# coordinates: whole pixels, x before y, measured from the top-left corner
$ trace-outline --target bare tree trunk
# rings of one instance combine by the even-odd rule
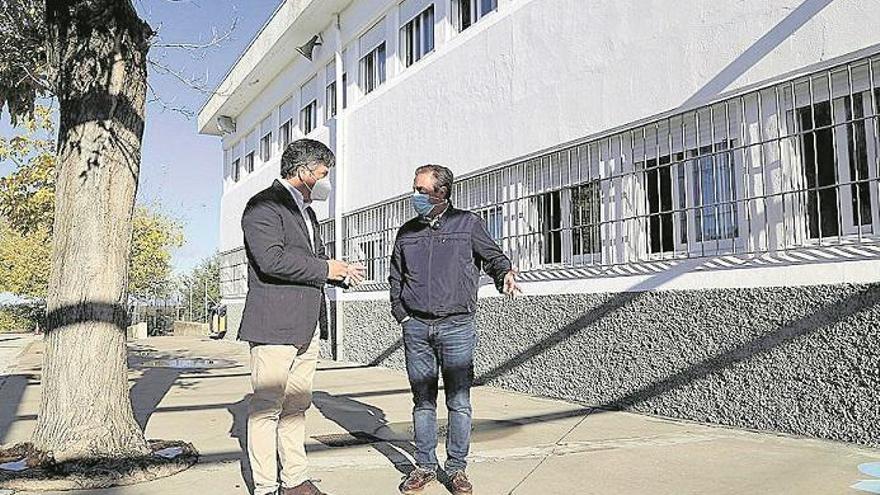
[[[50,454],[58,461],[80,458],[115,457],[146,454],[149,449],[133,414],[129,396],[125,340],[127,320],[127,283],[134,203],[138,181],[146,95],[146,57],[151,29],[137,15],[129,0],[46,0],[49,60],[55,75],[61,118],[58,141],[58,166],[52,271],[48,296],[48,310],[40,412],[33,438],[35,447]]]

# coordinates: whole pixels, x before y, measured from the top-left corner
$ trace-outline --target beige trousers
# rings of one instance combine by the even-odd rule
[[[292,488],[307,480],[307,460],[305,450],[305,412],[311,405],[313,380],[316,368],[320,344],[318,331],[304,355],[297,356],[298,349],[291,345],[256,345],[251,347],[251,379],[254,392],[250,402],[248,422],[248,449],[256,495],[274,494],[278,487],[278,469],[276,455],[281,459],[281,487]]]

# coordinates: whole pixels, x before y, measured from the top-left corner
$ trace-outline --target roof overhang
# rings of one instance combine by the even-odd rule
[[[284,0],[234,64],[200,110],[197,121],[199,134],[222,135],[216,120],[221,116],[237,117],[292,60],[291,54],[301,57],[295,50],[328,25],[333,19],[352,0]]]

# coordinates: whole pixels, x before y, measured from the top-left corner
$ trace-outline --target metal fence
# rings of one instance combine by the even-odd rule
[[[541,154],[465,176],[456,182],[453,193],[455,206],[479,212],[490,232],[520,270],[530,272],[577,267],[601,267],[697,257],[768,253],[805,247],[874,243],[880,231],[880,130],[878,126],[880,57],[874,55],[746,91],[682,112],[670,114],[588,138]],[[369,280],[384,283],[396,229],[412,215],[406,194],[343,216],[345,258],[366,264]]]

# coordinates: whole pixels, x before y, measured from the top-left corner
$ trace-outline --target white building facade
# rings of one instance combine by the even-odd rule
[[[880,293],[880,7],[868,0],[680,0],[290,0],[283,2],[199,114],[199,131],[219,135],[218,117],[232,118],[236,131],[222,135],[224,188],[221,211],[221,291],[234,331],[247,288],[240,219],[246,201],[278,176],[282,148],[302,135],[328,143],[337,154],[333,199],[322,212],[324,240],[337,257],[365,262],[371,282],[356,291],[332,293],[336,324],[329,350],[334,357],[393,366],[401,365],[400,330],[390,318],[386,281],[390,251],[397,227],[412,216],[407,199],[415,167],[429,162],[447,165],[457,174],[453,203],[480,212],[493,236],[521,271],[526,298],[510,302],[497,296],[490,284],[481,288],[479,374],[482,381],[534,393],[669,416],[874,444],[880,439],[877,314],[873,301]],[[323,39],[310,60],[294,50],[317,34]]]

